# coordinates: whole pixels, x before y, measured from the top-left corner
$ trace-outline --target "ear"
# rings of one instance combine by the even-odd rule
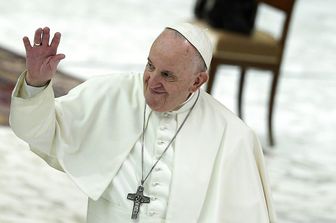
[[[197,91],[208,79],[208,74],[205,70],[204,72],[199,72],[201,73],[196,74],[196,78],[190,90],[193,92]]]

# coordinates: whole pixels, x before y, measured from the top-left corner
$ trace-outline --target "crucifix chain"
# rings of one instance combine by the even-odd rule
[[[194,103],[183,121],[177,130],[175,134],[166,147],[158,159],[151,168],[147,174],[145,178],[144,177],[144,140],[145,132],[147,128],[150,116],[151,116],[152,112],[150,113],[146,123],[146,103],[144,109],[143,125],[143,129],[141,141],[141,161],[142,167],[141,184],[137,189],[137,193],[130,193],[127,195],[127,199],[131,200],[134,202],[133,207],[131,218],[132,219],[137,219],[138,214],[140,210],[140,207],[142,203],[150,203],[150,198],[147,196],[143,195],[144,189],[144,184],[147,179],[157,164],[161,159],[168,149],[169,147],[175,139],[177,135],[180,131],[191,113],[191,112],[195,106],[197,101],[198,101],[200,93],[200,90],[198,90],[198,94],[196,99]]]

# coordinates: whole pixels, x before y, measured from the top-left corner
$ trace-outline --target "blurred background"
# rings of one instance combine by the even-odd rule
[[[194,19],[194,0],[169,0],[165,1],[149,0],[36,0],[32,1],[16,0],[6,1],[0,0],[0,124],[0,193],[0,223],[24,222],[75,223],[85,222],[86,198],[67,177],[51,168],[29,151],[28,146],[14,135],[7,125],[7,119],[10,92],[17,77],[24,68],[22,37],[26,35],[32,38],[35,30],[39,27],[49,26],[52,32],[58,31],[63,33],[59,52],[66,54],[66,59],[61,62],[58,86],[60,94],[83,80],[99,75],[130,72],[142,72],[151,43],[167,24]],[[336,74],[334,69],[336,58],[336,0],[296,0],[283,59],[274,112],[274,126],[275,146],[269,146],[266,126],[267,104],[271,76],[268,72],[252,70],[247,73],[246,88],[244,95],[244,121],[255,130],[263,145],[272,188],[275,207],[279,223],[336,223],[336,95]],[[217,73],[217,78],[213,88],[213,96],[236,113],[236,96],[238,77],[238,68],[231,66],[221,66]],[[258,10],[255,27],[268,30],[277,37],[283,18],[282,14],[267,6],[261,5]]]

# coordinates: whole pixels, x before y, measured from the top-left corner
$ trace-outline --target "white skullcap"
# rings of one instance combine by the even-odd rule
[[[207,67],[208,68],[209,68],[212,57],[212,52],[213,48],[210,40],[206,33],[200,28],[196,26],[189,23],[180,23],[165,27],[168,28],[175,30],[185,37],[191,44],[195,47],[202,57]]]

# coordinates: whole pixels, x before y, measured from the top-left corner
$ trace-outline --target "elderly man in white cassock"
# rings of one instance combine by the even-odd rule
[[[199,88],[208,80],[208,69],[212,56],[212,46],[205,32],[190,24],[184,23],[166,27],[151,46],[144,74],[126,74],[103,76],[92,78],[72,90],[66,96],[54,98],[52,87],[52,80],[58,64],[65,56],[56,52],[62,35],[56,32],[50,43],[50,28],[38,29],[35,33],[33,46],[28,37],[23,37],[27,58],[27,70],[21,75],[13,92],[10,117],[10,124],[15,133],[29,144],[32,151],[41,157],[53,167],[65,172],[78,187],[89,197],[88,204],[87,223],[125,222],[158,223],[264,223],[275,222],[270,191],[261,148],[257,138],[251,129],[219,102]]]

